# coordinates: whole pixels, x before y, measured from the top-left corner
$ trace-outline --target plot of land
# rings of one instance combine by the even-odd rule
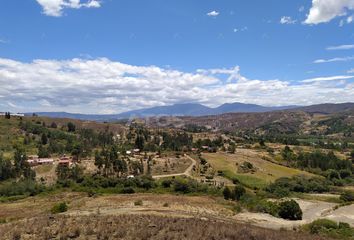
[[[295,169],[279,165],[262,159],[262,153],[256,151],[251,149],[237,149],[236,154],[220,153],[204,153],[203,157],[207,159],[207,160],[216,171],[224,171],[233,175],[245,181],[252,181],[266,184],[275,180],[281,177],[290,177],[296,175],[310,175],[309,173]],[[238,167],[245,162],[249,162],[254,166],[255,170],[253,173],[238,173]]]

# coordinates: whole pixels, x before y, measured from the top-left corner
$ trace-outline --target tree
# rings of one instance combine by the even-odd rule
[[[5,115],[5,119],[10,119],[11,117],[11,116],[10,112],[6,112]]]
[[[232,195],[231,191],[229,187],[225,187],[223,191],[224,200],[225,199],[227,200],[232,199]]]
[[[50,155],[47,148],[41,145],[39,145],[38,152],[39,159],[40,158],[48,158]]]
[[[42,145],[46,145],[48,142],[48,138],[46,134],[44,133],[42,133],[41,137],[41,141]]]
[[[56,129],[57,128],[57,124],[54,122],[52,122],[50,126],[52,128]]]
[[[285,146],[285,147],[282,152],[281,154],[282,154],[283,159],[289,162],[292,161],[296,159],[296,156],[289,146]]]
[[[281,202],[279,205],[279,216],[284,219],[293,220],[302,220],[302,211],[299,205],[296,201],[292,200],[288,200],[288,201]]]
[[[135,142],[135,147],[141,150],[144,148],[144,143],[145,141],[144,136],[139,134],[136,139]]]
[[[71,122],[70,121],[67,125],[68,128],[68,132],[75,132],[76,128],[75,124]]]
[[[10,160],[6,159],[5,160],[3,156],[0,152],[0,181],[9,179],[14,177],[14,174],[13,167]]]
[[[239,185],[235,186],[233,193],[234,200],[235,200],[239,201],[241,198],[246,192],[245,188]]]

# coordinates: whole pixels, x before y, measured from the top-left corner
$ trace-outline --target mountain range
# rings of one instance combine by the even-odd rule
[[[125,112],[118,114],[101,115],[99,114],[81,114],[62,112],[36,112],[35,115],[57,118],[68,118],[84,120],[99,121],[111,121],[123,119],[127,119],[133,117],[165,116],[196,116],[217,115],[227,113],[253,113],[268,112],[284,110],[297,110],[312,113],[331,113],[345,111],[354,107],[354,103],[332,104],[325,104],[313,105],[304,107],[300,106],[291,106],[269,107],[253,104],[237,103],[227,103],[215,108],[208,107],[201,104],[193,103],[176,104],[167,106],[161,106],[136,110]],[[26,113],[26,115],[31,115],[34,113]]]

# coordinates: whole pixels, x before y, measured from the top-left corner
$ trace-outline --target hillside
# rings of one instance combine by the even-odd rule
[[[165,116],[199,116],[214,115],[235,112],[267,112],[279,110],[292,109],[297,107],[295,106],[271,107],[267,107],[253,104],[237,103],[227,103],[215,108],[208,107],[201,104],[191,103],[185,103],[183,104],[177,104],[165,106],[161,106],[143,109],[136,110],[125,112],[118,114],[103,115],[95,114],[92,115],[88,114],[80,114],[61,112],[35,112],[39,116],[44,116],[56,118],[68,118],[84,120],[105,121],[111,121],[119,119],[125,119],[137,117]],[[26,113],[27,116],[31,116],[33,113]]]
[[[113,121],[121,119],[138,118],[162,116],[190,116],[194,117],[203,116],[217,115],[229,113],[260,113],[278,111],[286,110],[291,111],[302,111],[308,113],[313,113],[330,114],[354,110],[354,103],[332,104],[322,104],[303,107],[295,106],[268,107],[254,104],[237,103],[226,103],[214,108],[208,107],[201,104],[191,103],[168,105],[130,111],[117,114],[99,115],[101,114],[82,114],[62,112],[36,112],[35,114],[39,116],[43,116],[55,118],[67,118],[83,120],[98,121]],[[33,113],[26,113],[25,116],[32,116]]]
[[[261,113],[228,113],[219,115],[215,115],[195,117],[187,117],[169,118],[169,117],[150,119],[146,122],[152,126],[173,126],[179,128],[183,128],[187,126],[196,126],[205,127],[210,130],[237,132],[244,132],[262,134],[279,134],[318,135],[320,134],[325,135],[338,134],[342,136],[353,137],[352,134],[354,126],[354,105],[350,104],[350,108],[344,107],[337,110],[326,110],[318,106],[304,111],[298,109],[282,111],[276,111]],[[322,115],[316,112],[321,109]],[[326,111],[334,113],[322,113]]]

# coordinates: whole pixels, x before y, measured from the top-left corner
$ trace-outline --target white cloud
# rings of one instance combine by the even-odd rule
[[[212,11],[208,13],[207,12],[207,16],[215,17],[219,15],[220,13],[219,12],[214,10],[215,11]]]
[[[347,50],[354,49],[354,45],[340,45],[338,46],[333,46],[327,47],[327,50]]]
[[[348,10],[354,10],[354,0],[312,0],[312,6],[306,20],[303,22],[306,24],[317,24],[329,22],[335,18],[340,16],[344,16],[348,14]]]
[[[234,33],[246,31],[248,30],[248,28],[246,25],[245,27],[239,28],[234,28],[233,31]]]
[[[354,76],[333,76],[331,77],[322,77],[314,78],[303,80],[300,82],[307,83],[319,82],[326,81],[332,81],[343,80],[350,79],[354,78]]]
[[[63,10],[66,8],[78,9],[83,8],[97,8],[101,7],[100,0],[88,0],[85,2],[81,2],[81,0],[35,0],[42,6],[43,10],[43,13],[48,16],[60,17],[63,13]]]
[[[354,68],[353,68],[349,70],[348,69],[347,73],[354,73]]]
[[[303,12],[305,9],[304,5],[303,7],[302,5],[299,9],[299,12]]]
[[[350,15],[347,19],[347,22],[348,24],[352,23],[354,19],[354,15],[351,16]]]
[[[314,61],[313,63],[323,63],[338,62],[343,62],[350,61],[354,60],[354,56],[350,57],[340,57],[329,59],[319,59]]]
[[[185,102],[197,102],[212,106],[216,106],[226,102],[242,102],[266,105],[283,105],[296,104],[300,105],[325,102],[341,102],[352,101],[354,90],[354,86],[348,76],[328,77],[322,77],[312,81],[298,82],[283,81],[278,79],[268,80],[249,79],[240,73],[240,67],[199,70],[195,72],[185,72],[153,66],[135,66],[109,60],[105,58],[93,59],[47,60],[35,60],[29,63],[0,58],[0,105],[3,111],[10,110],[16,112],[45,111],[61,111],[87,113],[115,113],[135,109]],[[332,79],[321,81],[319,79]]]
[[[293,20],[290,16],[283,16],[282,18],[281,16],[280,23],[283,24],[294,24],[298,21],[297,20]]]

